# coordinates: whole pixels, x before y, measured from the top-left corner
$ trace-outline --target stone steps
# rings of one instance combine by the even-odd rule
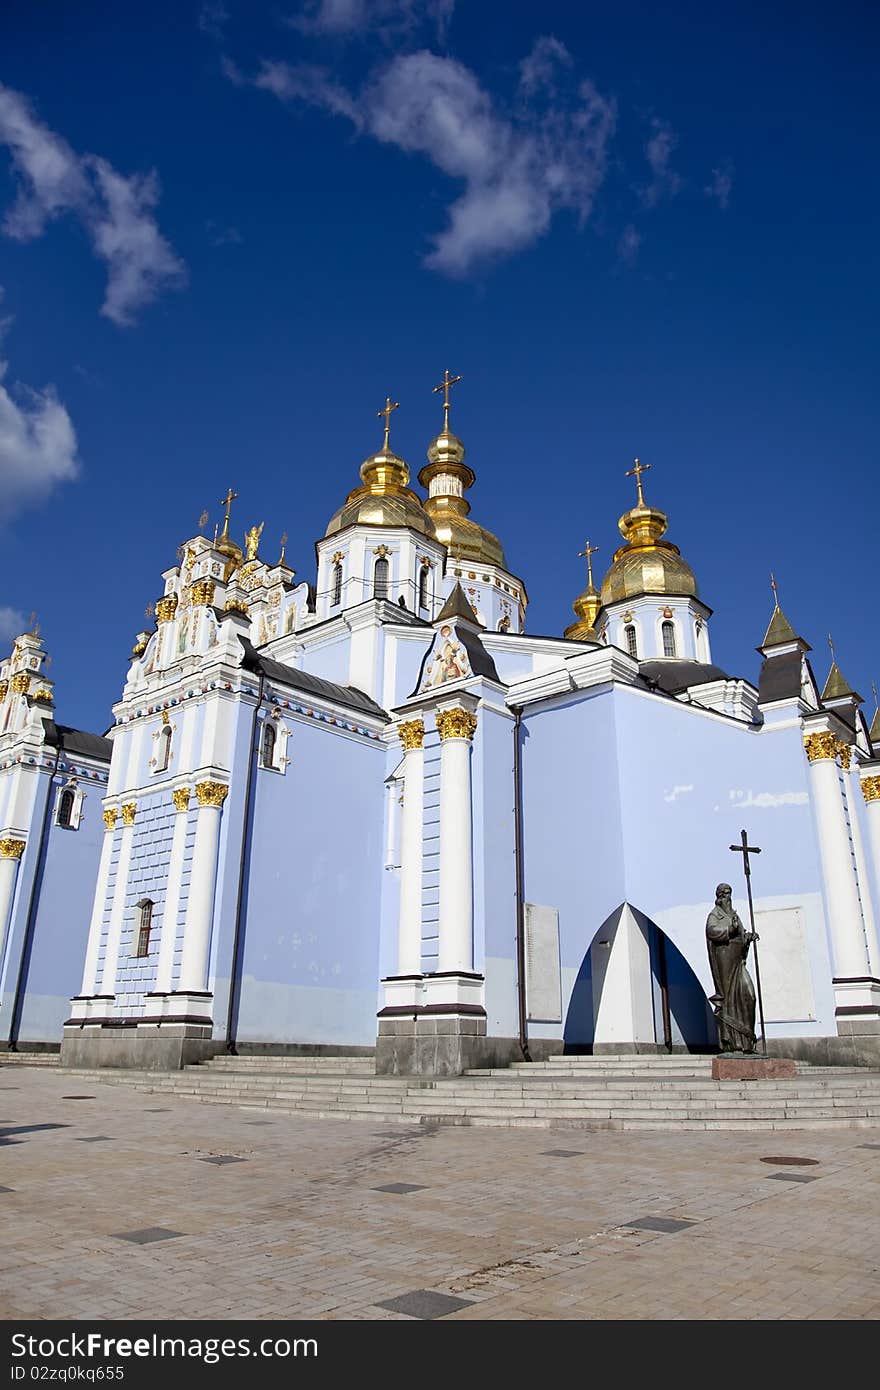
[[[60,1058],[60,1052],[13,1052],[5,1051],[0,1053],[0,1066],[58,1066]]]

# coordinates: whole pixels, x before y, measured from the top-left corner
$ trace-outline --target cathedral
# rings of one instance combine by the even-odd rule
[[[260,555],[262,525],[236,540],[231,487],[214,534],[189,537],[163,575],[103,736],[65,726],[39,633],[22,633],[0,667],[0,1047],[60,1049],[66,1064],[171,1069],[226,1051],[374,1054],[377,1073],[439,1075],[562,1052],[707,1051],[717,1046],[705,925],[719,880],[727,879],[746,922],[741,834],[762,853],[752,864],[764,1033],[771,1053],[823,1061],[880,1061],[880,713],[869,723],[835,661],[821,690],[806,642],[775,604],[750,677],[726,672],[712,662],[712,616],[638,459],[630,472],[636,503],[619,518],[622,541],[598,587],[586,543],[587,586],[574,603],[575,620],[559,635],[530,635],[524,579],[509,570],[502,542],[470,515],[475,474],[449,424],[451,375],[442,382],[444,426],[428,447],[418,493],[390,441],[394,401],[385,401],[383,442],[317,541],[315,582],[299,582],[285,559]]]

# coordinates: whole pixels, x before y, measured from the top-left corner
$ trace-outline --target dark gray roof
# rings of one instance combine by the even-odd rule
[[[460,582],[456,581],[455,585],[435,620],[437,623],[458,617],[470,622],[476,627],[480,626],[479,621],[462,588]]]
[[[727,673],[716,665],[688,660],[660,659],[641,662],[639,668],[640,674],[650,683],[670,694],[676,694],[686,689],[719,680],[731,679]]]
[[[482,641],[477,633],[471,633],[467,627],[456,627],[456,634],[466,649],[474,675],[484,677],[500,684],[500,679],[493,659],[484,646]]]
[[[109,763],[111,758],[112,744],[110,740],[102,736],[57,724],[53,720],[43,719],[46,743],[53,747],[60,747],[63,752],[73,756],[87,756]]]
[[[781,700],[799,698],[802,690],[802,656],[800,650],[782,655],[768,657],[762,662],[758,686],[759,704],[766,704]]]
[[[245,651],[244,668],[253,672],[265,674],[269,679],[301,691],[388,721],[388,716],[384,710],[363,692],[353,687],[340,685],[283,664],[261,654],[247,638],[238,637]]]

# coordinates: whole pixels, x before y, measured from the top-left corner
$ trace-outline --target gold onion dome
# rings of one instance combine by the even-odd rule
[[[225,498],[221,500],[221,505],[225,506],[225,515],[222,533],[214,540],[214,548],[227,557],[224,577],[229,578],[231,574],[241,563],[243,559],[243,551],[229,535],[229,527],[231,504],[238,496],[230,486]]]
[[[586,558],[588,566],[588,584],[584,591],[574,600],[573,609],[578,620],[565,629],[564,636],[567,640],[598,642],[599,638],[595,630],[595,622],[602,605],[601,597],[593,582],[591,559],[598,547],[592,546],[588,540],[584,552],[580,553],[579,558]]]
[[[435,391],[444,390],[444,428],[429,445],[427,452],[428,463],[419,472],[419,482],[430,492],[424,508],[433,523],[437,539],[446,546],[451,558],[507,567],[501,541],[491,532],[469,519],[470,505],[463,495],[475,482],[475,472],[464,462],[465,448],[462,442],[449,428],[449,388],[462,378],[450,378],[447,370],[444,381]]]
[[[668,516],[658,508],[650,507],[644,502],[640,476],[651,465],[641,465],[636,458],[636,468],[629,471],[637,477],[638,504],[621,516],[618,525],[625,542],[614,554],[612,563],[602,582],[601,599],[603,605],[646,594],[697,596],[698,592],[695,576],[677,546],[662,538],[668,526]]]
[[[388,397],[385,410],[377,412],[386,419],[384,442],[380,450],[366,459],[360,469],[362,485],[349,493],[343,506],[333,514],[324,534],[330,536],[352,525],[370,525],[384,527],[409,527],[433,538],[435,534],[433,525],[418,495],[409,488],[409,469],[405,461],[389,448],[389,423],[391,411],[397,408]]]

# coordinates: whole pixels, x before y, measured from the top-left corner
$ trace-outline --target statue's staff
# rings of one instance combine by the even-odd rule
[[[742,854],[746,880],[750,923],[754,949],[755,974],[757,998],[761,1031],[762,1053],[767,1057],[766,1039],[758,951],[758,935],[756,931],[751,884],[750,854],[757,854],[761,852],[761,848],[748,845],[747,833],[744,828],[741,832],[741,845],[730,845],[730,850]]]

